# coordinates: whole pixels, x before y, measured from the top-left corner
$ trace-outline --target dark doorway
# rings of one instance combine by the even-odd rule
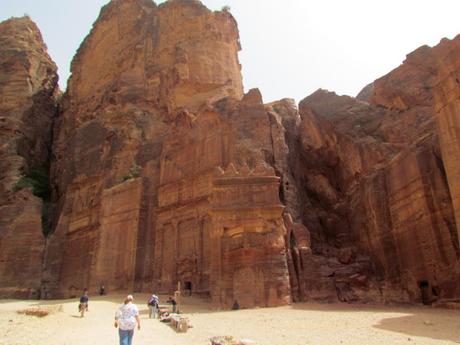
[[[427,305],[431,304],[431,296],[430,289],[428,281],[420,281],[419,284],[419,286],[421,294],[421,299],[423,304]]]
[[[186,281],[185,283],[184,281],[184,294],[187,294],[185,295],[191,296],[192,294],[192,283],[190,281]]]

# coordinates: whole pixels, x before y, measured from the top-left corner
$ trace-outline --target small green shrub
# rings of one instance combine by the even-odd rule
[[[25,188],[32,188],[33,195],[42,199],[43,201],[42,212],[41,217],[42,227],[42,231],[45,237],[51,232],[51,219],[50,215],[51,211],[51,205],[49,202],[51,195],[51,190],[50,186],[48,173],[45,168],[35,168],[37,169],[32,169],[29,173],[21,177],[17,183],[13,186],[13,192],[19,191]]]
[[[136,164],[134,164],[129,170],[129,172],[121,178],[124,183],[125,181],[139,177],[140,173],[141,167]]]
[[[13,188],[13,192],[16,192],[21,190],[25,188],[33,187],[33,185],[34,181],[31,179],[25,176],[22,176],[19,181],[15,184]]]
[[[29,174],[21,177],[19,181],[15,184],[13,188],[13,192],[16,192],[22,189],[32,187],[33,193],[36,196],[45,200],[49,200],[50,196],[50,190],[49,179],[48,174],[46,170],[41,168],[31,170]]]
[[[228,12],[230,12],[231,8],[229,7],[231,6],[225,5],[221,8],[221,11]]]

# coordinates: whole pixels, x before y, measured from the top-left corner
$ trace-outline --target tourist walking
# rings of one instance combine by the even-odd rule
[[[153,319],[154,317],[155,319],[158,312],[159,303],[159,299],[157,295],[153,294],[152,294],[149,299],[147,305],[148,303],[149,313],[149,318],[152,318],[152,314],[153,315]]]
[[[88,311],[89,298],[87,292],[86,288],[83,292],[83,294],[80,298],[79,304],[78,308],[80,313],[80,317],[84,317],[85,312]]]
[[[131,345],[135,327],[137,322],[137,329],[140,330],[140,322],[139,313],[138,309],[136,305],[132,303],[133,299],[133,295],[129,295],[124,299],[124,304],[120,306],[115,315],[115,321],[114,326],[118,328],[120,345]]]

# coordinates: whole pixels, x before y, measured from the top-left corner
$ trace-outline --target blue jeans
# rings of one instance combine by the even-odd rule
[[[120,345],[131,345],[134,332],[134,330],[123,330],[119,329],[119,335]]]

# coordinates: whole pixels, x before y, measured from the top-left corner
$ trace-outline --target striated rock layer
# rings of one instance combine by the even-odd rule
[[[460,298],[459,232],[459,107],[460,39],[444,40],[434,48],[422,47],[410,54],[400,67],[365,87],[356,98],[319,90],[302,101],[298,109],[290,98],[264,105],[261,94],[256,88],[244,94],[237,53],[240,48],[236,22],[228,11],[212,12],[196,0],[170,0],[158,6],[150,0],[114,0],[106,5],[72,61],[72,73],[54,125],[54,137],[50,133],[55,86],[55,68],[49,59],[24,63],[30,44],[14,49],[25,52],[3,65],[7,76],[0,81],[0,95],[7,115],[2,136],[3,173],[0,212],[0,259],[1,295],[23,283],[47,298],[77,296],[84,287],[94,292],[103,284],[107,291],[153,291],[170,294],[179,287],[186,293],[200,295],[225,308],[236,302],[242,307],[283,305],[292,301],[433,302]],[[25,252],[25,258],[41,256],[45,239],[37,232],[43,201],[33,196],[30,189],[12,192],[19,177],[46,163],[51,140],[52,161],[50,170],[52,211],[48,221],[53,231],[46,241],[44,262],[29,260],[23,275],[12,276],[19,263],[14,253]],[[36,123],[23,115],[36,113],[46,118]],[[23,65],[40,67],[26,72],[17,67]],[[46,57],[43,48],[32,56]]]
[[[453,41],[443,40],[433,53],[437,63],[438,71],[436,82],[433,88],[437,128],[445,170],[448,182],[457,228],[457,235],[460,240],[460,149],[460,109],[460,36]]]
[[[47,173],[52,134],[51,129],[55,111],[57,84],[57,68],[48,55],[38,28],[28,17],[10,19],[0,24],[0,210],[0,294],[4,296],[25,297],[39,296],[43,254],[45,240],[42,227],[42,219],[47,210],[42,199],[46,199]]]
[[[454,299],[460,296],[459,254],[456,192],[459,144],[455,132],[455,119],[460,116],[455,110],[455,103],[459,95],[457,76],[460,66],[457,58],[459,37],[452,41],[444,40],[435,48],[423,47],[408,55],[404,64],[366,88],[359,96],[360,100],[320,90],[300,102],[301,123],[300,128],[300,154],[305,156],[305,163],[300,162],[298,181],[304,188],[302,197],[311,204],[304,207],[302,218],[312,232],[312,245],[314,252],[335,251],[339,257],[344,249],[372,258],[372,274],[376,280],[379,291],[376,297],[384,301],[422,301],[427,304],[440,299]]]

